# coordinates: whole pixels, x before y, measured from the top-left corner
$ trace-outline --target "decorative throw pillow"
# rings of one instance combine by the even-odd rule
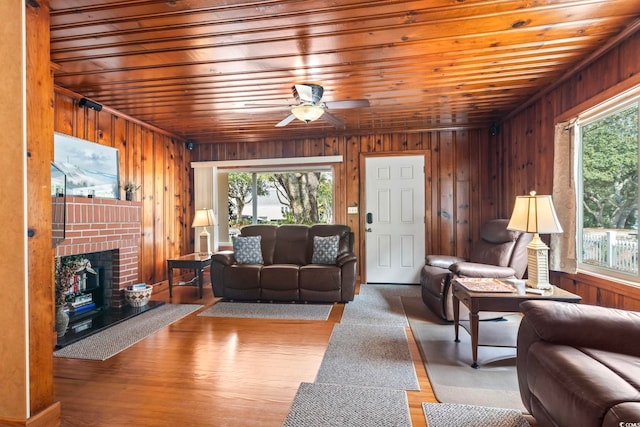
[[[334,235],[332,236],[322,237],[318,236],[314,236],[314,247],[312,259],[312,263],[317,264],[335,264],[338,253],[340,235]]]
[[[238,264],[263,264],[263,259],[261,251],[261,236],[255,236],[239,237],[233,236],[232,239],[235,259]]]

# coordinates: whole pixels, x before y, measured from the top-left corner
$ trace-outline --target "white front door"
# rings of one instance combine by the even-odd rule
[[[420,270],[424,264],[425,246],[424,156],[411,156],[369,157],[365,158],[365,217],[366,277],[368,283],[405,283],[412,284],[419,283]]]

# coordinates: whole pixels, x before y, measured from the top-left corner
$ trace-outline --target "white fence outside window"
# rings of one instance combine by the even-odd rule
[[[603,267],[626,273],[638,274],[638,234],[633,230],[602,230],[584,229],[582,247],[583,263],[600,267]]]

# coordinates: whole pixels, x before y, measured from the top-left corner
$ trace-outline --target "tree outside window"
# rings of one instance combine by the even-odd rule
[[[333,217],[333,186],[332,173],[328,171],[293,171],[291,172],[232,172],[228,173],[229,211],[229,218],[230,234],[236,234],[243,225],[254,223],[299,224],[332,223]],[[257,212],[256,219],[253,212]]]
[[[588,122],[580,127],[581,161],[581,191],[582,213],[581,242],[582,246],[581,262],[588,265],[637,276],[638,270],[638,241],[637,237],[638,209],[638,105],[634,104],[601,118]]]

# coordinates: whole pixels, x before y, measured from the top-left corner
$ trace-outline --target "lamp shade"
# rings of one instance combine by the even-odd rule
[[[215,220],[214,215],[212,209],[198,209],[196,211],[192,225],[192,227],[206,227],[211,226],[215,224]]]
[[[507,229],[531,233],[545,234],[558,233],[562,233],[563,231],[556,214],[552,200],[551,195],[536,195],[534,190],[527,196],[517,196],[512,214]]]
[[[314,105],[299,105],[291,108],[291,113],[297,118],[305,123],[309,123],[314,121],[318,119],[324,114],[324,110],[322,107]]]

